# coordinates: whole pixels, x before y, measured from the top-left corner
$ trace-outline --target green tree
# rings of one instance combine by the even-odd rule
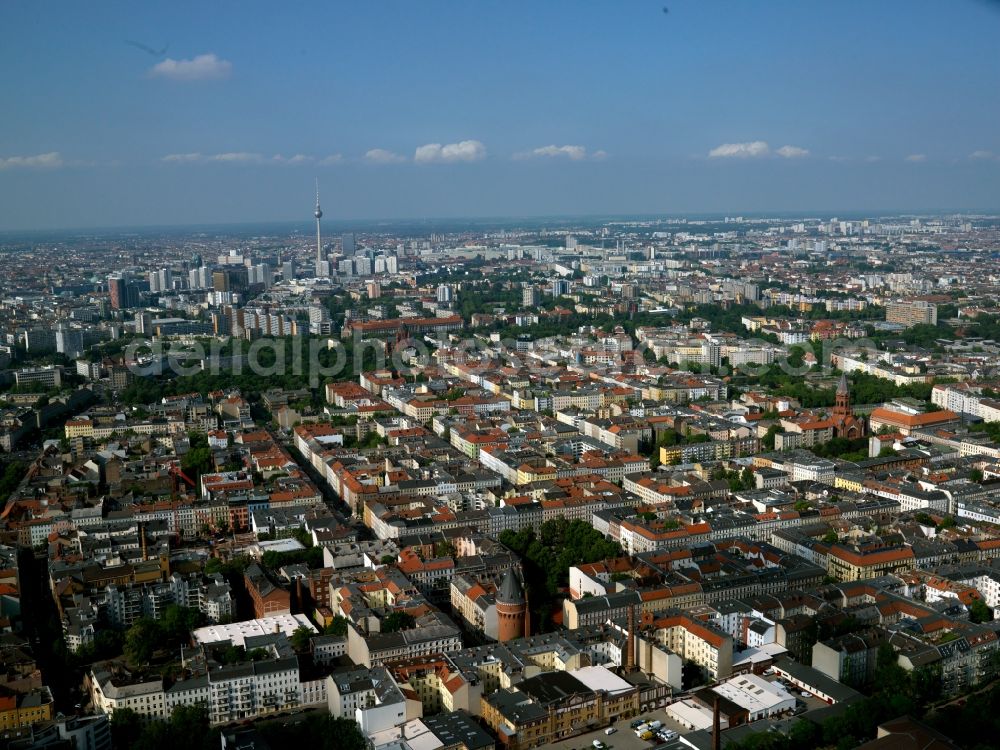
[[[186,641],[189,637],[191,631],[202,625],[203,617],[200,611],[173,604],[166,607],[160,620],[160,625],[166,638],[175,641]]]
[[[783,430],[779,424],[774,424],[769,427],[766,432],[764,437],[762,439],[762,446],[768,450],[774,450],[775,446],[775,436]]]
[[[181,460],[181,467],[185,473],[197,483],[200,475],[211,471],[213,467],[213,455],[212,450],[208,447],[207,442],[203,445],[200,444],[196,445],[196,441],[192,439],[191,447],[184,455]],[[191,435],[201,435],[201,433],[194,433]]]
[[[16,489],[27,470],[28,466],[22,461],[16,460],[12,460],[0,464],[2,467],[2,472],[0,472],[0,502],[6,502],[11,493]]]
[[[972,601],[969,607],[970,620],[975,623],[983,623],[993,621],[993,610],[985,602],[978,598]]]
[[[132,709],[126,708],[115,709],[109,723],[115,748],[129,748],[136,747],[144,727],[144,719]]]
[[[134,623],[126,632],[123,649],[126,657],[131,664],[137,667],[141,667],[149,663],[153,656],[156,646],[164,635],[159,623],[149,618],[142,618]]]
[[[290,643],[297,652],[303,653],[309,650],[310,645],[310,641],[314,634],[312,630],[305,626],[300,626],[293,631],[290,637]]]
[[[366,746],[364,737],[355,721],[322,713],[310,713],[300,720],[292,721],[275,721],[258,723],[257,728],[272,748],[298,747],[313,750],[365,750]]]
[[[196,748],[202,746],[208,733],[209,725],[209,716],[207,708],[201,705],[177,705],[172,711],[169,724],[170,748]]]
[[[333,621],[323,629],[325,634],[339,637],[343,637],[347,635],[348,625],[348,621],[344,616],[338,615],[333,618]]]
[[[414,616],[404,611],[394,611],[381,620],[381,632],[388,633],[411,629],[417,624]]]
[[[543,523],[538,534],[530,528],[515,532],[509,530],[501,533],[499,541],[522,558],[528,602],[533,612],[532,621],[544,628],[549,626],[552,603],[568,583],[568,571],[571,566],[621,556],[621,547],[616,543],[606,539],[588,523],[581,520],[568,521],[562,517]]]

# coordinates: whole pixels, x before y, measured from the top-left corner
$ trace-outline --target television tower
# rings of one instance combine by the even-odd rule
[[[323,213],[320,204],[318,178],[316,181],[316,202],[314,214],[316,221],[316,277],[329,276],[328,266],[323,256],[321,241],[321,220]]]

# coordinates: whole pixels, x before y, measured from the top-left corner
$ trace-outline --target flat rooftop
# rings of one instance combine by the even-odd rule
[[[712,690],[734,703],[748,710],[751,714],[772,710],[777,706],[788,701],[794,701],[794,696],[776,684],[768,682],[752,674],[745,674],[731,679],[716,686]]]
[[[232,623],[212,625],[196,629],[193,633],[194,640],[200,644],[205,644],[223,641],[230,641],[235,646],[245,647],[245,640],[250,637],[267,635],[281,632],[289,637],[298,627],[306,627],[313,632],[318,632],[305,614],[284,614]]]

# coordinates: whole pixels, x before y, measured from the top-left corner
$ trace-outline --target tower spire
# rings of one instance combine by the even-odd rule
[[[316,221],[316,277],[329,276],[325,263],[325,259],[323,257],[321,239],[321,220],[323,213],[320,204],[318,177],[316,180],[316,201],[314,213]]]

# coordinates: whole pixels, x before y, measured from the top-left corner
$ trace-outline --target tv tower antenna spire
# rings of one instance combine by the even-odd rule
[[[323,213],[320,204],[318,177],[316,180],[316,201],[314,213],[316,221],[316,276],[318,277],[330,275],[325,266],[325,260],[323,256],[321,240],[321,220]]]

